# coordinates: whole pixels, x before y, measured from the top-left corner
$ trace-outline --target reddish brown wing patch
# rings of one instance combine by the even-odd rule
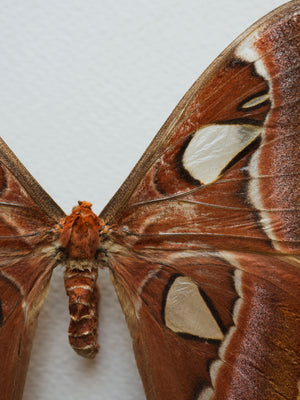
[[[260,194],[260,207],[264,210],[273,210],[267,213],[262,218],[268,218],[268,224],[275,227],[272,234],[274,239],[278,241],[277,249],[282,251],[299,252],[300,228],[299,224],[300,212],[298,205],[300,201],[300,167],[299,163],[300,155],[300,137],[299,133],[300,123],[299,111],[300,107],[300,18],[299,11],[291,18],[282,18],[282,22],[268,29],[255,43],[266,69],[269,73],[272,86],[273,102],[273,109],[268,118],[264,138],[264,144],[261,148],[259,156],[255,164],[252,168],[256,178],[261,177],[257,183]]]
[[[215,385],[216,391],[216,398],[232,398],[243,398],[246,392],[249,399],[297,399],[298,393],[298,382],[300,374],[300,337],[298,333],[300,329],[300,303],[299,299],[300,287],[299,263],[291,264],[292,260],[278,259],[260,255],[234,254],[234,259],[241,271],[239,275],[239,293],[241,300],[236,318],[236,330],[232,332],[230,344],[221,351],[224,363],[220,369]]]
[[[51,218],[51,212],[45,214],[24,188],[28,183],[29,176],[27,171],[22,175],[22,167],[4,144],[0,141],[1,146],[0,151],[0,273],[0,361],[2,367],[0,377],[0,385],[1,399],[8,400],[20,400],[22,396],[32,343],[38,315],[46,294],[52,270],[57,263],[54,244],[57,237],[55,229],[55,216]],[[22,176],[24,186],[15,176]],[[30,189],[34,191],[34,180],[30,177],[32,185]],[[38,187],[39,196],[42,192],[40,187]],[[7,161],[7,153],[11,156]],[[55,204],[50,200],[51,207]],[[61,214],[58,207],[57,214]],[[10,169],[5,165],[9,163]],[[46,193],[43,200],[47,198]]]
[[[54,257],[49,257],[45,256],[33,256],[22,258],[11,263],[0,269],[0,288],[1,310],[0,337],[0,363],[2,366],[0,377],[1,398],[4,400],[20,400],[22,396],[29,360],[32,342],[36,326],[37,319],[39,312],[41,306],[47,293],[47,289],[51,274],[55,261]]]

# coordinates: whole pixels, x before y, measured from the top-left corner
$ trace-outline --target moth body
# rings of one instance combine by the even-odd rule
[[[69,340],[70,344],[78,354],[88,358],[94,358],[98,351],[99,347],[97,340],[98,310],[98,305],[100,296],[97,284],[98,268],[92,268],[89,270],[84,270],[72,268],[66,268],[64,277],[66,292],[69,298],[69,310],[71,319],[68,331]]]
[[[66,292],[69,298],[69,310],[71,319],[68,331],[69,341],[74,350],[79,354],[88,358],[94,358],[100,348],[97,342],[98,306],[100,296],[97,285],[98,269],[99,262],[96,259],[96,254],[100,244],[100,232],[105,226],[103,222],[95,215],[91,209],[91,203],[85,202],[79,202],[79,205],[73,208],[72,213],[62,221],[62,228],[60,236],[60,244],[65,256],[64,263],[66,269],[64,275]]]

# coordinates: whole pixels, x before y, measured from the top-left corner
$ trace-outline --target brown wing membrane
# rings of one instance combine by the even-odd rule
[[[29,254],[27,257],[16,259],[4,267],[0,266],[0,284],[1,312],[0,337],[0,359],[1,367],[0,382],[1,398],[4,400],[17,400],[22,398],[33,338],[35,331],[38,315],[48,291],[48,285],[53,267],[55,266],[53,257],[37,256]]]
[[[299,397],[300,361],[299,325],[300,315],[300,272],[298,259],[300,252],[300,195],[299,144],[300,108],[300,1],[292,1],[262,19],[235,41],[209,68],[184,97],[118,192],[100,215],[111,227],[107,254],[115,285],[131,331],[136,357],[148,400],[262,400],[295,400]]]
[[[151,400],[234,399],[249,399],[253,400],[268,399],[297,399],[297,383],[300,373],[300,338],[298,333],[300,328],[300,304],[298,296],[300,290],[299,265],[287,259],[280,260],[269,256],[237,253],[204,254],[190,251],[187,255],[157,252],[155,263],[151,254],[143,259],[119,255],[112,260],[113,280],[121,303],[127,316],[127,321],[131,331],[137,363],[144,383],[147,399]],[[146,271],[146,275],[142,277],[141,270]],[[205,318],[202,322],[202,312]]]
[[[40,187],[1,140],[0,145],[0,245],[1,249],[0,260],[0,363],[1,367],[0,380],[0,386],[1,400],[20,400],[22,396],[34,332],[39,312],[46,295],[51,272],[56,263],[55,256],[55,236],[54,227],[59,217],[63,217],[63,213]]]
[[[136,242],[137,237],[152,241],[153,237],[163,246],[171,246],[176,241],[176,247],[185,247],[187,235],[195,246],[210,246],[241,250],[299,252],[300,240],[299,222],[300,217],[299,200],[300,173],[299,168],[299,90],[300,84],[299,1],[293,1],[261,20],[234,42],[198,80],[179,104],[120,190],[100,215],[105,222],[118,225],[123,236],[125,225],[129,240]],[[157,238],[157,231],[164,235]],[[180,234],[184,237],[182,245]]]

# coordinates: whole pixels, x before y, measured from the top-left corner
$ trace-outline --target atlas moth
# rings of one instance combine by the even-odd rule
[[[22,396],[31,347],[38,315],[46,295],[53,268],[61,263],[65,268],[65,283],[71,318],[69,330],[70,343],[76,352],[91,359],[97,354],[97,309],[99,296],[96,281],[99,268],[108,268],[131,333],[136,360],[148,400],[278,399],[299,400],[300,354],[300,279],[299,170],[300,4],[298,0],[285,4],[256,23],[230,45],[203,74],[182,99],[117,193],[99,215],[94,214],[88,201],[80,201],[68,217],[39,185],[2,140],[0,144],[0,348],[0,392],[3,400],[20,400]]]

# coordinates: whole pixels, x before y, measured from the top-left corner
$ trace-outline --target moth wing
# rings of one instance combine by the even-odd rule
[[[110,239],[113,243],[107,254],[113,278],[133,339],[137,362],[149,400],[184,399],[208,400],[217,399],[296,399],[300,374],[299,314],[300,274],[298,259],[300,251],[299,209],[300,185],[299,157],[300,15],[300,1],[292,1],[262,19],[237,39],[211,66],[186,94],[118,192],[100,215],[111,227]],[[193,318],[184,318],[189,315],[202,316],[202,324],[193,325]],[[178,316],[174,304],[185,311]]]
[[[55,245],[56,235],[55,226],[64,213],[43,190],[18,160],[1,138],[0,141],[0,244],[1,248],[0,259],[0,363],[1,367],[0,380],[0,388],[1,398],[5,400],[17,400],[22,398],[23,391],[33,338],[39,312],[47,293],[48,286],[52,271],[57,262],[55,258]]]
[[[107,224],[117,224],[122,235],[126,226],[127,241],[140,236],[151,238],[151,234],[177,235],[177,251],[181,244],[179,233],[184,235],[182,247],[186,245],[187,235],[196,242],[202,241],[213,247],[254,251],[276,251],[293,253],[299,251],[299,229],[300,209],[296,206],[299,195],[300,177],[298,163],[300,157],[299,134],[299,96],[298,89],[300,84],[299,63],[299,1],[293,1],[281,7],[259,21],[232,43],[201,76],[183,98],[122,186],[100,215]]]
[[[270,399],[274,400],[297,399],[300,370],[300,308],[299,295],[300,289],[299,260],[279,259],[266,255],[224,252],[201,254],[189,250],[189,254],[157,252],[156,257],[141,258],[120,254],[111,261],[113,271],[112,278],[131,333],[137,363],[148,400],[162,400],[166,399],[183,400],[236,399],[251,400]],[[141,280],[142,270],[147,272]]]

